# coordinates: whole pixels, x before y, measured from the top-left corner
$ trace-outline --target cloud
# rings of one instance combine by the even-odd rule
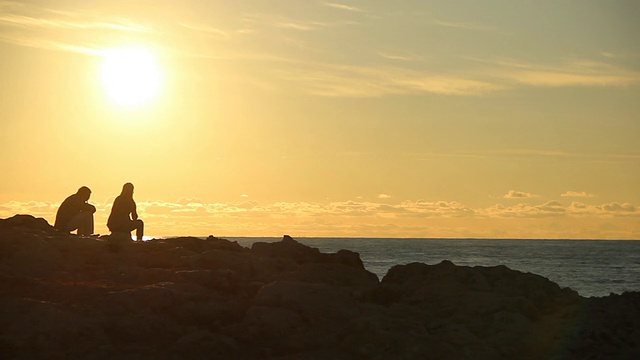
[[[495,31],[495,28],[489,26],[470,23],[459,22],[449,21],[437,20],[433,20],[433,24],[440,26],[467,30],[478,31]]]
[[[508,206],[498,204],[485,208],[472,208],[455,201],[404,201],[392,204],[354,200],[325,203],[327,204],[304,202],[279,202],[268,204],[261,204],[255,201],[245,201],[234,203],[206,203],[196,198],[180,198],[177,202],[155,201],[138,201],[138,210],[141,216],[179,220],[187,218],[213,219],[230,218],[313,218],[317,219],[330,217],[407,218],[442,217],[447,218],[464,218],[507,217],[532,218],[554,216],[640,216],[640,208],[630,203],[619,203],[615,202],[598,205],[591,205],[580,202],[573,202],[567,207],[557,201],[550,201],[539,205],[519,204]],[[8,217],[17,214],[29,214],[46,217],[52,220],[60,203],[31,201],[27,202],[10,201],[0,205],[0,216]],[[104,216],[110,211],[111,202],[103,204],[94,203]],[[526,198],[534,195],[517,192],[513,193],[521,193],[513,198]]]
[[[48,216],[56,213],[59,203],[50,202],[32,201],[25,202],[15,201],[10,201],[0,205],[0,213],[3,215],[8,217],[17,214],[30,214],[39,217]]]
[[[494,206],[483,210],[482,214],[489,217],[508,218],[537,218],[560,217],[567,215],[567,209],[557,202],[553,201],[540,205],[519,204],[512,206],[505,206],[501,204],[498,204]]]
[[[391,198],[391,196],[386,194],[380,194],[379,193],[378,198],[383,199],[387,199]]]
[[[126,18],[79,10],[70,11],[61,9],[54,9],[22,2],[1,1],[0,6],[0,41],[27,47],[92,54],[96,54],[96,48],[105,47],[105,33],[126,33],[149,34],[155,31],[152,28]]]
[[[425,59],[421,56],[415,54],[407,53],[402,54],[385,52],[380,51],[382,52],[378,52],[378,55],[383,58],[391,60],[406,61],[421,61]]]
[[[279,75],[281,79],[300,84],[301,90],[315,95],[329,97],[379,97],[389,95],[431,93],[446,95],[480,95],[495,91],[501,90],[503,86],[488,82],[454,75],[397,67],[366,65],[368,66],[324,64],[320,63],[313,64],[305,63],[295,67],[290,66],[285,69],[280,70]]]
[[[425,65],[421,68],[409,67],[391,67],[374,63],[341,65],[306,61],[297,67],[288,67],[280,71],[282,79],[300,83],[303,90],[319,96],[336,97],[379,97],[391,95],[428,93],[457,96],[477,96],[521,88],[525,86],[542,87],[587,86],[620,86],[640,83],[640,73],[611,65],[584,60],[576,60],[567,64],[546,65],[513,61],[481,61],[484,65],[471,71],[451,70],[449,73],[435,70]],[[377,51],[381,58],[406,62],[423,60],[419,56]]]
[[[569,206],[565,206],[559,202],[555,201],[550,201],[540,205],[519,204],[511,206],[505,206],[501,204],[497,204],[491,207],[484,209],[479,209],[477,213],[481,216],[504,218],[532,218],[555,217],[564,217],[583,218],[587,217],[598,218],[603,218],[640,217],[640,209],[635,205],[628,203],[619,204],[615,202],[607,204],[597,205],[593,205],[580,202],[572,202]]]
[[[138,201],[138,212],[148,225],[149,235],[205,235],[211,233],[244,236],[268,236],[272,234],[297,233],[312,236],[435,236],[468,237],[489,236],[579,238],[605,237],[610,238],[633,238],[632,232],[640,216],[640,210],[635,204],[614,202],[599,205],[573,201],[568,207],[557,201],[549,201],[538,205],[518,204],[507,206],[503,204],[473,208],[454,201],[404,201],[393,204],[355,200],[325,203],[303,202],[282,202],[263,204],[253,201],[245,201],[233,203],[213,203],[199,202],[197,198],[182,198],[177,202],[155,201]],[[10,201],[0,204],[0,219],[20,213],[43,217],[53,224],[59,203],[31,201],[27,202]],[[101,233],[109,233],[105,226],[111,203],[96,204],[98,211],[95,216],[96,230]],[[615,224],[617,231],[604,231],[597,227],[605,224]]]
[[[484,74],[493,77],[497,80],[501,79],[506,80],[513,85],[522,85],[538,87],[588,86],[621,86],[640,83],[640,73],[616,66],[608,63],[583,59],[574,59],[552,64],[531,63],[512,59],[498,59],[494,60],[477,60],[489,65]]]
[[[402,215],[406,217],[473,217],[476,213],[476,211],[457,202],[437,201],[433,202],[423,201],[405,201],[395,207],[401,209],[403,213]]]
[[[76,19],[48,18],[37,18],[26,16],[8,14],[0,15],[0,24],[4,26],[28,28],[32,29],[41,29],[50,30],[54,29],[77,30],[112,30],[132,32],[150,32],[150,29],[124,20],[114,19],[109,22],[91,21]]]
[[[408,154],[417,157],[422,157],[426,158],[437,157],[476,157],[480,158],[501,157],[524,158],[531,158],[540,157],[551,158],[559,160],[564,160],[603,163],[606,162],[611,163],[630,162],[634,162],[640,159],[640,154],[623,154],[573,153],[555,150],[531,149],[501,149],[499,150],[488,150],[471,153],[437,154]],[[573,191],[567,191],[568,194]]]
[[[177,204],[183,205],[198,204],[204,204],[204,202],[200,199],[196,197],[182,197],[177,200]]]
[[[327,28],[331,28],[354,25],[355,23],[351,21],[333,21],[301,20],[279,15],[260,13],[255,13],[253,14],[245,14],[243,18],[244,23],[250,28],[247,29],[249,34],[259,34],[264,35],[266,30],[264,29],[272,28],[283,29],[287,29],[304,32],[313,31]],[[282,38],[289,40],[287,37]]]
[[[605,204],[600,207],[603,211],[617,213],[634,213],[638,212],[638,208],[634,205],[629,203],[625,203],[621,204],[614,202],[609,204]]]
[[[546,63],[535,63],[508,58],[460,58],[448,62],[446,67],[425,61],[422,57],[401,49],[389,51],[369,47],[372,57],[348,56],[307,34],[355,25],[374,25],[323,18],[321,14],[313,14],[314,18],[293,18],[274,13],[243,14],[224,23],[229,26],[236,21],[234,29],[230,30],[198,20],[182,17],[172,23],[152,21],[146,18],[126,18],[101,12],[78,9],[52,9],[27,3],[2,1],[0,7],[0,41],[30,47],[94,54],[101,48],[111,46],[112,34],[144,36],[146,41],[153,37],[162,37],[167,49],[180,56],[185,56],[232,60],[241,59],[252,65],[269,64],[264,67],[271,70],[249,75],[236,74],[240,80],[274,91],[293,88],[316,96],[364,98],[411,94],[433,94],[455,96],[484,96],[498,92],[528,87],[591,86],[614,86],[640,83],[640,72],[611,64],[616,58],[599,56],[597,61],[586,59],[568,59]],[[493,30],[482,25],[430,19],[431,23],[438,26],[476,31]],[[324,1],[323,6],[356,13],[365,12],[362,8],[335,1]],[[343,63],[336,62],[336,58],[353,59]],[[393,66],[387,66],[393,60]]]
[[[18,28],[33,30],[43,29],[48,30],[63,29],[70,30],[90,30],[101,29],[131,32],[150,32],[151,29],[132,21],[128,18],[116,17],[110,17],[103,15],[81,10],[67,10],[50,8],[25,2],[0,1],[0,27],[4,27],[5,29]]]
[[[485,151],[486,154],[495,155],[502,155],[523,157],[532,156],[556,157],[565,158],[574,158],[584,156],[586,155],[582,154],[568,153],[563,151],[551,150],[527,149],[500,149],[502,150]]]
[[[563,197],[592,197],[595,195],[582,191],[583,192],[573,191],[568,191],[560,195]]]
[[[551,213],[549,212],[558,213],[566,213],[567,210],[566,210],[562,204],[556,201],[550,201],[542,205],[536,207],[544,212]]]
[[[426,66],[421,68],[407,67],[392,67],[370,63],[342,65],[323,63],[315,63],[307,61],[297,67],[289,67],[280,70],[281,79],[299,83],[301,89],[314,95],[330,97],[379,97],[393,95],[426,93],[456,96],[482,96],[501,91],[513,90],[524,87],[607,86],[622,86],[640,83],[640,73],[611,66],[606,66],[586,68],[569,65],[563,66],[522,65],[504,64],[490,64],[472,71],[451,70],[447,73]],[[402,61],[419,60],[419,57],[378,52],[379,57]]]
[[[195,31],[206,34],[206,35],[218,38],[228,39],[229,37],[228,32],[218,28],[216,28],[206,24],[196,23],[188,23],[184,22],[178,24],[187,29]]]
[[[509,192],[502,197],[505,198],[509,199],[526,198],[531,198],[538,197],[538,195],[536,195],[524,192],[513,190],[509,190]]]
[[[527,85],[536,86],[552,87],[573,86],[596,86],[619,85],[628,85],[633,83],[637,83],[640,79],[636,74],[623,75],[603,74],[591,74],[571,73],[556,71],[527,71],[510,74],[512,79]]]
[[[325,1],[324,5],[330,7],[353,12],[357,12],[361,13],[365,11],[356,7],[338,3],[326,2]]]

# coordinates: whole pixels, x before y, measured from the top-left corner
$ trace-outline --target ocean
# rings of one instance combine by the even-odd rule
[[[490,266],[505,265],[511,269],[537,274],[547,278],[563,287],[569,287],[586,297],[597,296],[606,296],[612,293],[620,294],[626,291],[640,291],[640,241],[620,240],[543,240],[489,239],[431,239],[387,238],[299,238],[295,237],[296,241],[318,249],[323,252],[332,253],[342,249],[350,250],[359,253],[365,267],[382,279],[391,266],[416,262],[434,265],[444,260],[451,260],[455,265],[474,266]],[[278,242],[282,238],[262,237],[224,237],[229,240],[236,241],[242,246],[249,247],[255,242]]]

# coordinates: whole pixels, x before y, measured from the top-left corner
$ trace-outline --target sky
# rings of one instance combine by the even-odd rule
[[[135,198],[148,235],[348,237],[640,239],[640,2],[616,0],[359,1],[323,0],[172,1],[0,0],[0,218],[27,213],[54,222],[57,205],[83,185],[91,187],[97,233],[108,233],[105,223],[113,201],[126,181],[135,184]],[[124,56],[124,65],[105,71],[114,51],[141,49],[151,60]],[[108,84],[117,79],[115,91]]]

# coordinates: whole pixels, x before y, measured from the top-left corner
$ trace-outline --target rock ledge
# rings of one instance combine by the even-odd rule
[[[250,249],[224,239],[183,237],[139,243],[59,234],[45,221],[25,214],[0,220],[0,354],[6,359],[344,359],[640,359],[640,292],[633,292],[601,298],[585,298],[538,275],[515,271],[505,267],[464,267],[446,261],[433,265],[417,263],[394,266],[381,281],[364,267],[358,254],[344,249],[330,255],[304,245],[287,236],[277,243],[255,243]]]

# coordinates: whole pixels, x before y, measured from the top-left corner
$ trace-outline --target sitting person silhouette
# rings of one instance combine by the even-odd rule
[[[76,230],[78,235],[89,235],[93,234],[94,228],[94,222],[93,215],[96,211],[95,207],[87,202],[91,194],[91,190],[85,186],[81,186],[76,193],[69,196],[62,202],[56,213],[56,218],[54,226],[58,231],[69,232]]]
[[[136,237],[137,241],[142,241],[144,229],[144,224],[142,220],[138,219],[138,215],[136,209],[136,204],[133,198],[134,186],[130,182],[123,185],[121,194],[117,196],[113,204],[110,215],[108,219],[107,226],[112,233],[126,233],[130,234],[131,231],[136,230]]]

